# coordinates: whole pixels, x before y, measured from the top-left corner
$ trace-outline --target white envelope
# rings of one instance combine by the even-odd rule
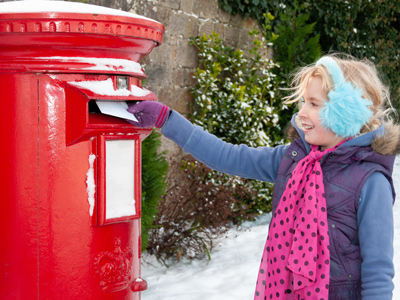
[[[128,106],[126,102],[124,101],[106,101],[96,100],[96,103],[100,110],[103,114],[109,115],[138,122],[138,121],[133,114],[129,113],[127,110]]]

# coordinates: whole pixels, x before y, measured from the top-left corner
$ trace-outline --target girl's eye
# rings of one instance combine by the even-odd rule
[[[311,106],[315,107],[318,106],[316,103],[312,102],[311,101]]]
[[[303,97],[301,97],[301,105],[302,107],[305,103],[305,101]]]

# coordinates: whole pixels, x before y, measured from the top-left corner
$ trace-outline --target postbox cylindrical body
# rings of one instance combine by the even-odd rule
[[[157,99],[153,93],[142,87],[141,82],[145,75],[139,64],[140,60],[161,43],[164,27],[158,22],[132,14],[80,3],[52,1],[18,2],[0,3],[0,137],[2,141],[0,149],[0,184],[2,193],[0,203],[0,299],[47,300],[66,299],[70,300],[95,299],[140,299],[140,291],[146,288],[146,283],[140,276],[140,256],[141,142],[152,130],[136,128],[123,119],[101,114],[96,105],[97,101],[121,103]]]

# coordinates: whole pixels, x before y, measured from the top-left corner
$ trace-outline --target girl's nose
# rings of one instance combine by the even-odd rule
[[[306,112],[305,105],[303,104],[298,113],[298,116],[301,118],[305,118],[306,116]]]

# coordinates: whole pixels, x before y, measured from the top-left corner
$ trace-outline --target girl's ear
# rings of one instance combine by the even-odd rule
[[[323,126],[333,131],[337,136],[341,136],[344,138],[355,136],[360,133],[361,129],[369,120],[373,115],[372,111],[368,108],[373,102],[362,98],[362,92],[358,89],[354,88],[349,82],[345,82],[328,93],[329,100],[325,102],[320,112],[320,116]]]
[[[333,131],[337,136],[341,136],[344,138],[355,136],[360,133],[361,129],[369,120],[373,115],[372,111],[368,107],[373,104],[371,101],[362,97],[363,93],[360,89],[356,88],[353,84],[345,80],[342,72],[339,66],[333,58],[329,57],[323,57],[317,61],[316,65],[323,65],[328,71],[332,78],[335,88],[328,93],[328,98],[320,112],[320,116],[323,126]]]

